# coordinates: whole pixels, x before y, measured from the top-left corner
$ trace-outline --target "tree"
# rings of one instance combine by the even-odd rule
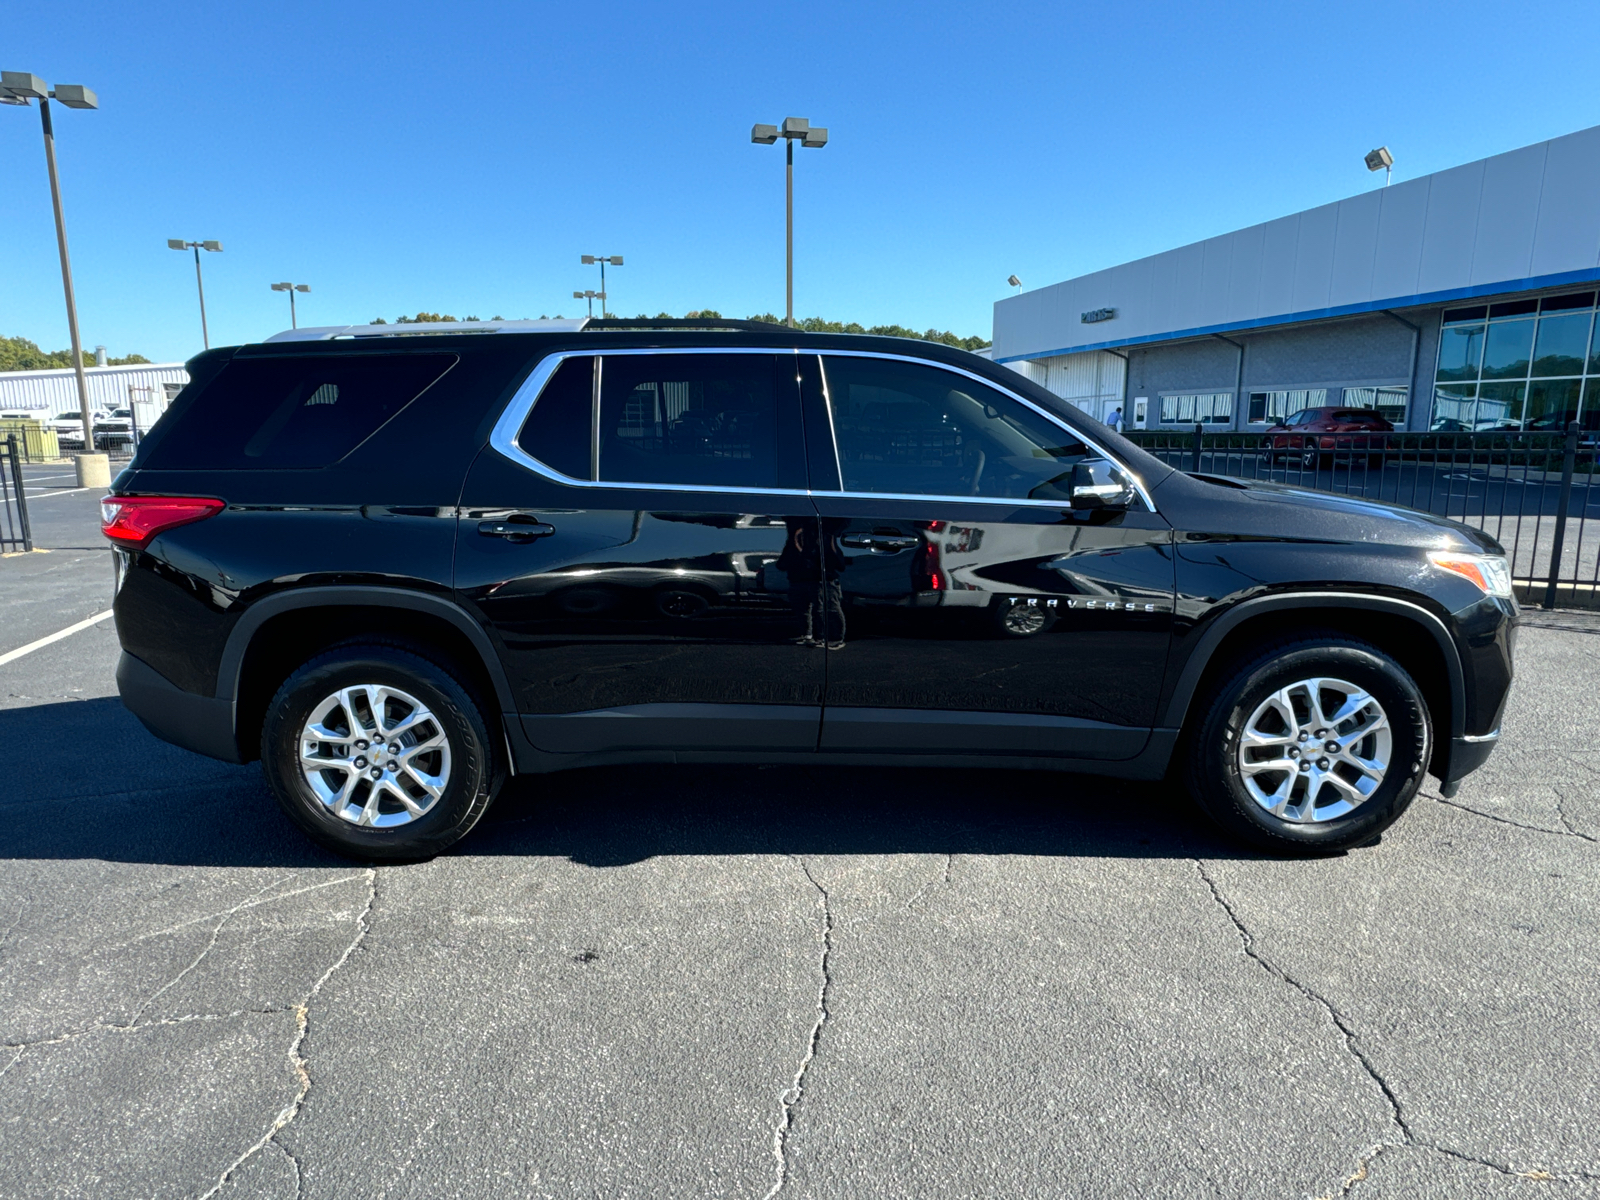
[[[0,337],[0,371],[20,371],[71,368],[74,364],[70,349],[44,353],[33,341],[19,337]],[[122,357],[109,357],[106,365],[129,365],[146,364],[152,361],[141,355],[134,354]],[[91,367],[95,365],[91,356],[85,356],[85,367]]]

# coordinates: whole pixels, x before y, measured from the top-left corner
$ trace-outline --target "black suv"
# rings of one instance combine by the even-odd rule
[[[1220,824],[1254,843],[1284,852],[1326,852],[1370,842],[1401,814],[1430,770],[1448,793],[1493,750],[1510,681],[1517,609],[1502,548],[1482,532],[1422,513],[1332,494],[1176,472],[1004,366],[936,344],[761,326],[754,323],[520,322],[450,333],[411,326],[307,330],[194,358],[189,383],[116,480],[103,519],[114,549],[122,699],[156,736],[229,762],[259,758],[289,816],[321,843],[366,860],[409,860],[437,853],[472,829],[508,776],[615,762],[853,763],[1048,768],[1143,780],[1176,777]]]

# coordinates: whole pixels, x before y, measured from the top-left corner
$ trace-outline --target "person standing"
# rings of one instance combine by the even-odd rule
[[[1121,435],[1124,429],[1124,420],[1122,410],[1118,405],[1106,419],[1106,424]]]

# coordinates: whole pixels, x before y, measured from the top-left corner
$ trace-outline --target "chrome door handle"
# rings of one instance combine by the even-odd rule
[[[515,541],[529,541],[552,535],[556,532],[555,526],[545,523],[513,520],[491,520],[481,521],[478,526],[478,533],[483,536],[506,538]]]
[[[893,554],[918,545],[920,539],[912,537],[877,535],[848,535],[840,539],[841,545],[850,549],[860,549],[879,554]]]

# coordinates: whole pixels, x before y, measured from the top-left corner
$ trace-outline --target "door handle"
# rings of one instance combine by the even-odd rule
[[[522,519],[482,520],[478,526],[478,533],[483,536],[504,538],[515,541],[525,542],[552,535],[556,532],[555,526],[550,524]]]
[[[920,539],[913,537],[878,535],[847,535],[840,539],[842,546],[852,549],[862,549],[881,554],[893,554],[917,546]]]

